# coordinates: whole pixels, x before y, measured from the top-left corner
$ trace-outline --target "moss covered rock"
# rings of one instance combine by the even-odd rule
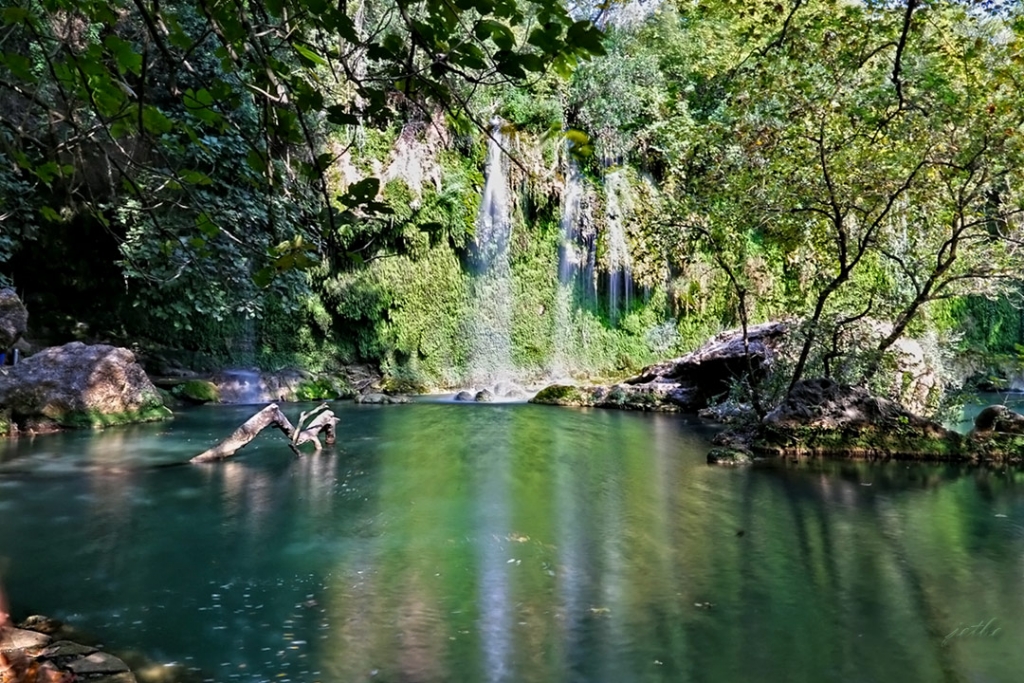
[[[754,453],[763,456],[784,455],[882,459],[916,459],[934,461],[958,461],[972,459],[962,436],[932,421],[919,417],[894,401],[873,395],[865,388],[847,386],[825,379],[812,379],[799,382],[782,403],[762,420],[755,433],[751,445]]]
[[[190,379],[176,386],[173,391],[174,395],[182,399],[194,404],[217,403],[221,400],[218,387],[210,381],[197,379]]]
[[[551,405],[570,406],[595,406],[596,400],[592,389],[583,388],[571,385],[563,385],[557,384],[546,387],[537,393],[530,401],[531,403]]]
[[[166,419],[172,416],[157,390],[128,349],[104,345],[85,345],[79,341],[62,346],[49,348],[31,356],[0,377],[0,405],[9,411],[13,422],[33,432],[62,427],[96,427]]]

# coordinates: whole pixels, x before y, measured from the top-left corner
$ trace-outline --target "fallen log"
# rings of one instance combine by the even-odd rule
[[[289,440],[289,445],[296,455],[301,455],[298,446],[312,441],[316,451],[323,449],[318,435],[324,432],[326,444],[335,444],[337,418],[325,402],[313,410],[301,414],[297,425],[293,425],[277,404],[272,403],[260,410],[235,430],[232,434],[215,446],[192,458],[189,462],[198,463],[220,460],[231,456],[254,439],[260,432],[269,427],[278,428]],[[313,418],[304,427],[303,425],[307,418]]]

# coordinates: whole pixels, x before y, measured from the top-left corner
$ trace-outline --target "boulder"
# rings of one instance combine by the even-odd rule
[[[978,435],[994,433],[1024,434],[1024,416],[1014,412],[1005,405],[993,405],[982,410],[974,420],[974,429],[973,434]]]
[[[960,435],[933,421],[917,416],[895,401],[872,395],[866,388],[843,385],[827,379],[811,379],[799,381],[787,398],[762,420],[753,438],[752,449],[755,455],[796,455],[937,460],[965,460],[970,458]]]
[[[455,401],[466,402],[472,402],[474,399],[474,395],[470,391],[464,390],[457,393],[454,398]]]
[[[771,322],[749,327],[746,347],[741,330],[733,330],[716,336],[699,349],[681,357],[646,367],[636,376],[610,387],[576,387],[564,385],[552,385],[539,392],[530,402],[571,406],[591,406],[634,410],[668,412],[696,412],[709,406],[714,400],[727,394],[733,382],[751,372],[758,374],[766,372],[789,327],[787,323]]]
[[[967,441],[973,457],[981,461],[1007,462],[1018,463],[1024,461],[1024,416],[1017,413],[1002,405],[995,405],[984,408],[975,419],[975,427],[969,435]]]
[[[61,427],[95,427],[165,419],[171,417],[157,390],[128,349],[106,345],[87,345],[80,342],[74,342],[61,346],[48,348],[26,359],[0,376],[0,407],[10,411],[12,421],[29,431],[41,431]]]
[[[487,389],[483,389],[474,396],[474,401],[479,402],[493,402],[495,397],[491,391]]]
[[[0,352],[10,349],[26,333],[28,315],[27,310],[12,288],[1,288],[0,293]]]

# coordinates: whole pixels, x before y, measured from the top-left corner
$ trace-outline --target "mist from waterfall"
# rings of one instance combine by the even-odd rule
[[[475,274],[473,286],[474,310],[471,328],[472,342],[468,379],[474,386],[512,380],[514,376],[511,339],[512,301],[512,287],[509,248],[512,227],[509,183],[507,169],[507,159],[502,148],[507,146],[508,139],[501,130],[500,122],[496,121],[492,123],[486,167],[486,180],[477,221],[473,255]]]

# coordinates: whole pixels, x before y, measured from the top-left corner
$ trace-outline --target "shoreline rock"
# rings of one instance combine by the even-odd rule
[[[54,620],[36,615],[15,627],[5,626],[0,629],[0,653],[7,664],[7,672],[0,668],[0,674],[8,673],[13,681],[27,680],[50,681],[78,681],[87,680],[99,683],[136,683],[137,679],[127,664],[121,659],[90,645],[84,645],[67,638],[63,624]]]
[[[696,412],[709,406],[717,398],[726,394],[735,380],[751,372],[758,374],[766,372],[774,357],[777,347],[789,329],[789,323],[770,322],[748,327],[746,349],[741,331],[733,330],[720,334],[698,349],[681,357],[646,367],[638,375],[611,386],[580,387],[569,385],[551,385],[540,391],[530,402],[550,405],[611,408],[628,410],[670,412]]]
[[[3,287],[0,291],[0,353],[13,347],[27,331],[28,312],[24,305],[13,289]]]
[[[0,414],[0,433],[6,428],[11,434],[17,429],[35,433],[53,431],[63,428],[91,428],[167,419],[172,417],[156,388],[128,349],[101,344],[93,345],[74,342],[61,346],[47,348],[0,372]]]
[[[709,464],[732,465],[782,458],[826,458],[856,460],[910,460],[932,462],[961,462],[981,464],[1024,464],[1024,417],[1003,406],[992,406],[983,410],[976,420],[974,429],[966,436],[916,415],[895,401],[873,395],[865,388],[842,385],[827,379],[810,379],[799,382],[786,400],[756,424],[725,431],[714,439],[715,448],[707,455]]]

